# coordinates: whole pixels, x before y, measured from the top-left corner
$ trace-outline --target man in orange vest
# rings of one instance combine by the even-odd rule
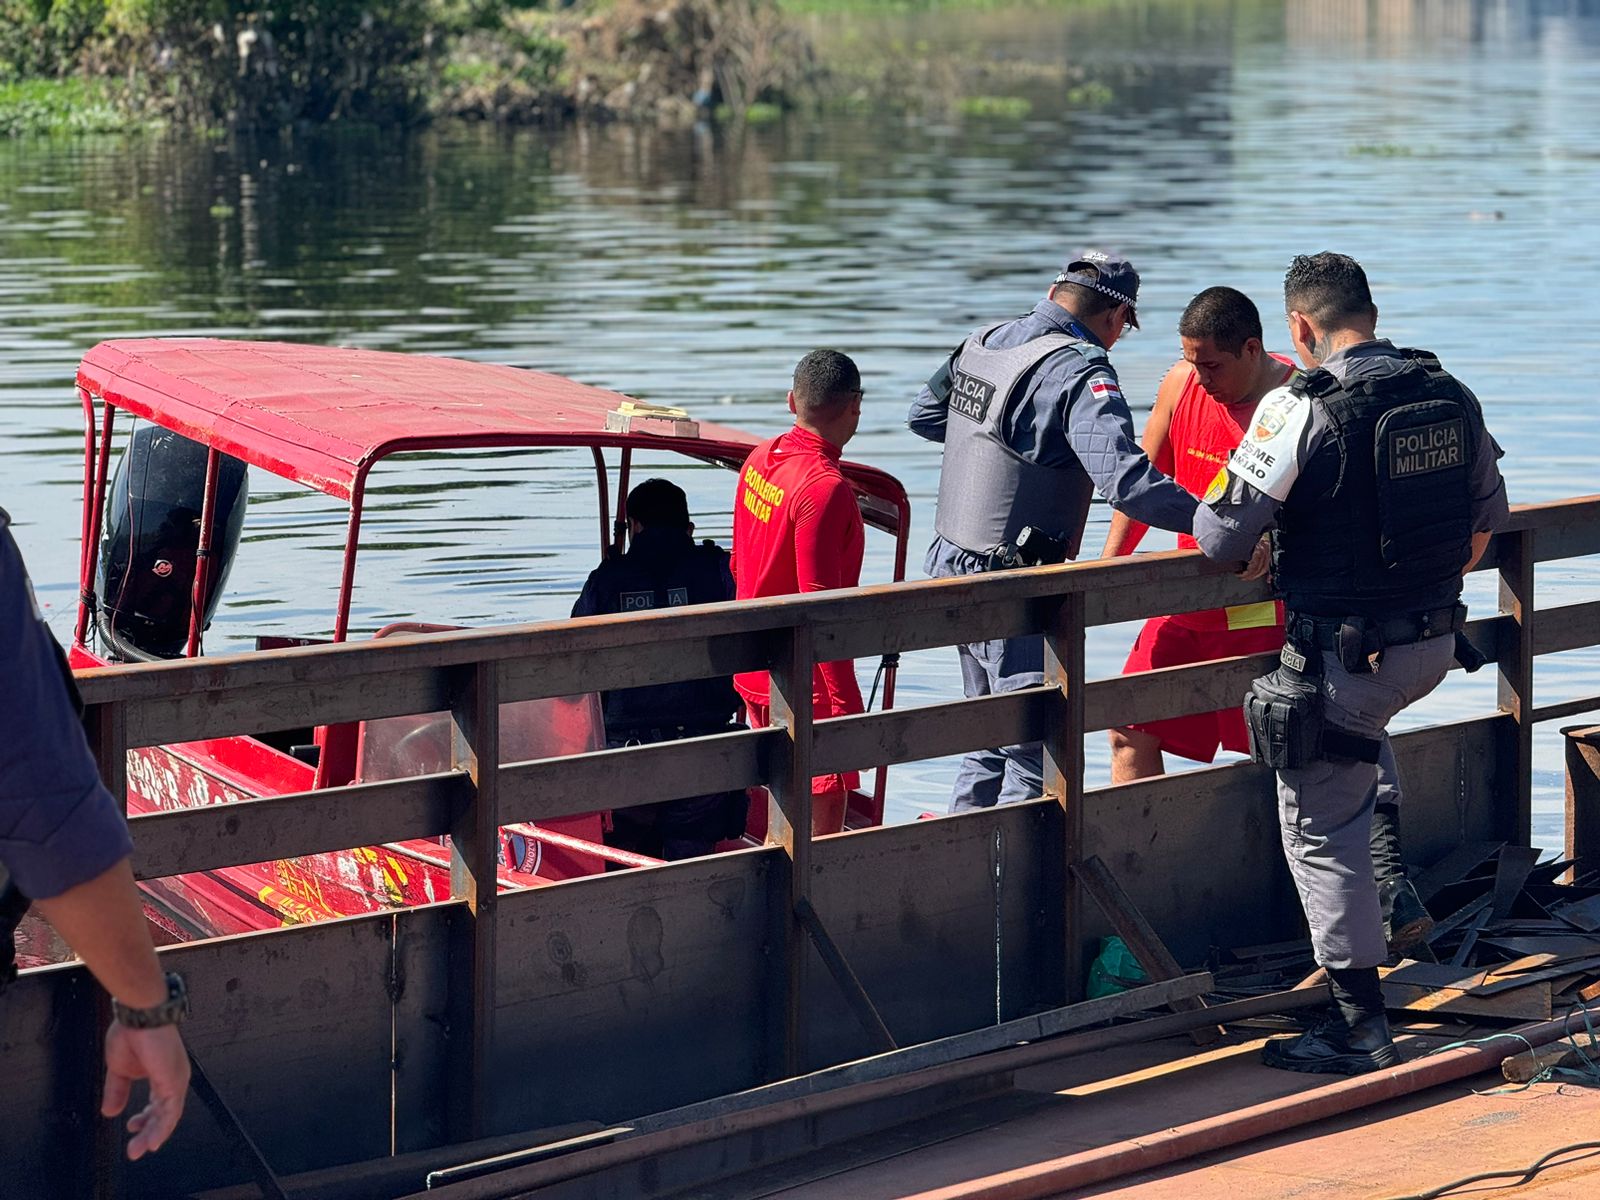
[[[1264,351],[1260,314],[1250,298],[1231,287],[1212,287],[1192,298],[1178,325],[1184,358],[1163,379],[1142,439],[1142,447],[1154,466],[1196,496],[1202,496],[1247,432],[1262,396],[1292,380],[1297,371],[1290,359]],[[1281,604],[1270,602],[1150,618],[1141,630],[1123,671],[1130,673],[1280,649],[1284,636]],[[1227,709],[1112,729],[1112,782],[1121,783],[1164,773],[1163,751],[1201,762],[1212,762],[1219,747],[1246,754],[1249,746],[1241,708]],[[1107,557],[1132,554],[1149,527],[1115,511],[1103,554]],[[1192,535],[1178,534],[1179,548],[1196,549]],[[1264,554],[1254,564],[1253,579],[1264,573]]]
[[[797,421],[792,429],[755,447],[742,467],[735,497],[732,564],[738,600],[857,586],[864,550],[864,526],[855,496],[839,465],[843,448],[857,431],[863,396],[858,368],[850,358],[833,350],[816,350],[802,358],[795,371],[787,405]],[[851,660],[817,664],[813,676],[813,715],[819,719],[863,712],[864,706]],[[837,833],[843,828],[849,792],[860,784],[856,771],[813,778],[813,834]],[[759,671],[736,674],[734,685],[746,703],[751,727],[770,725],[769,674]]]

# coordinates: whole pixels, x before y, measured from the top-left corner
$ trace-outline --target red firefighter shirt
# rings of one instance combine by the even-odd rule
[[[842,450],[813,432],[797,427],[754,448],[744,463],[736,493],[733,528],[733,568],[737,599],[778,596],[857,586],[864,554],[864,527],[856,499],[839,466]],[[813,710],[817,719],[863,712],[864,706],[851,660],[818,664],[813,676]],[[748,702],[769,703],[769,681],[767,672],[746,672],[735,676],[735,687]]]
[[[1161,469],[1168,470],[1178,484],[1197,497],[1202,496],[1242,440],[1245,432],[1222,404],[1218,403],[1200,383],[1198,372],[1191,371],[1173,411],[1163,456],[1171,461],[1157,464]],[[1270,627],[1282,623],[1281,607],[1273,601],[1172,616],[1175,623],[1195,630],[1216,631]],[[1199,548],[1191,534],[1178,534],[1179,548]],[[1271,356],[1293,373],[1293,362],[1275,353]]]

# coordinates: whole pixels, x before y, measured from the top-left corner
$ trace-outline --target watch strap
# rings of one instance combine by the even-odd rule
[[[135,1008],[125,1005],[113,997],[111,1005],[115,1021],[128,1029],[145,1029],[178,1024],[189,1014],[189,1004],[186,986],[182,976],[170,972],[165,975],[168,992],[167,1000],[147,1008]]]

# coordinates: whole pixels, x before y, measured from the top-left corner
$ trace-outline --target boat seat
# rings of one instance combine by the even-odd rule
[[[351,721],[316,727],[312,738],[317,749],[316,774],[313,787],[318,789],[349,784],[359,779],[360,722]],[[375,640],[396,634],[437,632],[460,628],[456,626],[404,621],[392,623],[379,629],[373,636]]]

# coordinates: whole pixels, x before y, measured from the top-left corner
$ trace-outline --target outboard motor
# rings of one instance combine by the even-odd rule
[[[182,656],[187,644],[208,454],[206,447],[155,424],[138,424],[118,464],[109,492],[98,566],[98,627],[103,649],[114,659],[144,661]],[[247,467],[241,460],[222,454],[219,465],[210,560],[201,628],[209,627],[237,550],[247,501]]]

